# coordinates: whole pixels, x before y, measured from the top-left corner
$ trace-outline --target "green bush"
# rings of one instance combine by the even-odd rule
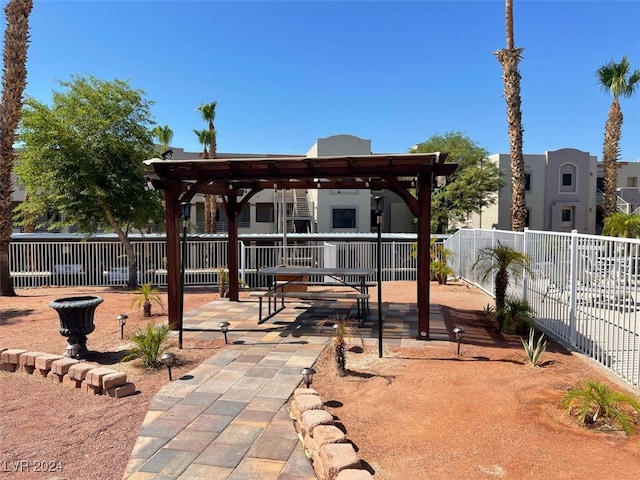
[[[156,303],[163,309],[163,304],[158,289],[154,288],[149,282],[139,287],[137,291],[137,295],[132,302],[132,306],[143,309],[143,314],[146,318],[151,316],[152,303]]]
[[[503,331],[505,333],[525,334],[534,324],[535,312],[526,300],[512,297],[507,299],[503,316],[504,320]]]
[[[628,435],[635,433],[637,426],[637,420],[633,415],[634,410],[636,415],[640,414],[640,401],[631,395],[616,391],[607,385],[593,380],[587,380],[566,392],[561,399],[561,406],[567,409],[570,415],[576,409],[576,417],[580,425],[595,424],[598,419],[613,426],[618,426]]]
[[[158,359],[163,353],[172,347],[168,340],[168,336],[170,332],[170,328],[168,324],[156,325],[150,324],[145,327],[139,329],[128,338],[134,346],[122,360],[127,361],[140,358],[144,367],[149,368],[159,368],[162,364]]]

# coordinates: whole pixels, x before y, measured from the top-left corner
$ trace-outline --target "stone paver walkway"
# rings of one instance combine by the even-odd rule
[[[288,413],[286,404],[296,388],[300,385],[302,368],[312,366],[327,343],[332,330],[329,326],[320,331],[315,327],[318,321],[332,316],[353,314],[354,306],[335,302],[310,305],[293,303],[266,323],[257,326],[258,312],[257,302],[248,300],[237,302],[220,299],[184,314],[184,343],[195,338],[220,338],[219,323],[226,320],[231,324],[227,346],[187,374],[165,386],[152,400],[123,478],[131,480],[149,479],[160,480],[178,479],[247,480],[316,480],[313,468],[307,459]],[[384,346],[424,346],[425,342],[416,340],[417,312],[415,306],[403,304],[385,304],[383,308],[384,322]],[[431,306],[431,335],[433,340],[449,340],[439,306]],[[377,310],[373,307],[364,326],[359,330],[367,344],[377,345]]]

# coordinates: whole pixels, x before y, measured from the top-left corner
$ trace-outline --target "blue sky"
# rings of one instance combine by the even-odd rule
[[[319,137],[345,133],[371,139],[374,153],[402,152],[438,133],[461,131],[491,153],[509,152],[501,67],[492,52],[505,47],[504,0],[450,1],[230,1],[90,1],[36,0],[31,19],[31,43],[28,55],[28,95],[49,103],[53,90],[62,90],[56,80],[68,80],[71,74],[95,76],[103,80],[128,79],[132,87],[144,90],[153,104],[155,122],[169,125],[174,132],[174,145],[193,152],[201,149],[192,130],[206,127],[195,107],[217,100],[218,152],[271,153],[305,153]],[[570,147],[588,151],[601,159],[604,125],[612,98],[597,86],[595,71],[603,64],[627,54],[633,69],[640,69],[640,1],[555,1],[514,0],[515,45],[524,48],[521,70],[525,154]],[[620,100],[625,119],[621,144],[621,160],[640,160],[640,90],[634,98]]]

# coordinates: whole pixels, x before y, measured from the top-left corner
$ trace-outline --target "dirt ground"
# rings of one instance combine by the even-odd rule
[[[383,358],[378,360],[377,349],[360,350],[354,339],[347,357],[348,377],[336,377],[326,351],[319,361],[313,384],[347,433],[367,469],[378,479],[418,480],[500,478],[521,479],[640,478],[640,437],[620,433],[586,430],[576,425],[558,405],[562,393],[580,380],[590,378],[606,381],[620,389],[638,393],[605,374],[597,365],[551,342],[542,369],[526,365],[519,338],[496,336],[481,310],[491,300],[481,292],[460,282],[442,286],[432,283],[432,303],[442,304],[449,330],[454,325],[464,326],[466,334],[458,357],[455,342],[428,342],[424,348],[385,349]],[[0,372],[0,477],[14,478],[121,479],[151,398],[169,380],[165,369],[151,374],[130,363],[118,363],[127,340],[121,340],[116,315],[127,313],[126,334],[149,321],[131,306],[134,293],[104,288],[42,288],[19,290],[19,296],[0,298],[0,346],[60,354],[67,342],[58,332],[58,316],[48,305],[52,299],[80,294],[97,294],[104,298],[95,315],[96,330],[89,335],[88,348],[99,352],[93,360],[127,372],[140,394],[120,399],[92,397],[26,374]],[[220,342],[187,342],[179,355],[183,364],[173,371],[177,377],[225,346]],[[384,283],[383,301],[415,302],[415,283],[407,282]],[[186,290],[185,311],[219,297],[216,292]],[[154,323],[166,321],[166,315],[154,304]],[[48,467],[49,472],[33,472],[36,465]]]

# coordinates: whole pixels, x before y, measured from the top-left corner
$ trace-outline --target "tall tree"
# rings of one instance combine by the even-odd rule
[[[152,133],[153,137],[157,139],[160,143],[163,149],[163,152],[168,149],[173,138],[174,133],[172,129],[166,124],[163,126],[157,125],[153,128]]]
[[[203,120],[208,123],[209,139],[209,144],[208,157],[203,158],[217,158],[217,144],[216,131],[214,125],[217,103],[216,101],[209,103],[200,105],[197,109],[201,113]],[[217,195],[206,194],[204,197],[205,233],[216,233],[217,229],[216,219],[217,207]]]
[[[432,196],[432,231],[439,233],[446,233],[451,226],[457,227],[456,223],[465,221],[470,213],[480,213],[482,209],[496,202],[498,192],[502,184],[500,171],[496,163],[483,160],[487,157],[488,152],[479,146],[472,140],[459,132],[448,132],[443,135],[434,135],[427,140],[414,146],[410,151],[415,153],[448,152],[447,163],[455,163],[459,165],[454,173],[446,178],[446,183],[436,188]]]
[[[524,231],[527,212],[525,200],[525,175],[523,151],[523,132],[521,106],[521,92],[520,83],[521,77],[518,66],[521,59],[523,48],[515,48],[514,43],[513,16],[513,0],[506,0],[506,39],[507,45],[505,49],[494,52],[503,68],[504,94],[507,107],[508,134],[509,138],[511,163],[512,191],[511,229],[515,231]]]
[[[54,92],[51,106],[31,98],[27,99],[19,132],[25,147],[16,165],[16,172],[32,201],[18,206],[18,213],[34,213],[53,212],[54,216],[44,224],[50,227],[77,225],[80,231],[89,234],[110,230],[117,234],[127,254],[129,269],[128,288],[134,288],[137,282],[137,258],[128,234],[134,229],[143,230],[149,222],[162,223],[162,211],[159,192],[148,189],[143,175],[144,161],[152,151],[150,102],[143,98],[144,91],[132,89],[126,81],[116,80],[109,82],[90,77],[72,76],[70,81],[58,82],[68,90],[64,92]]]
[[[204,227],[205,233],[216,233],[216,221],[217,195],[205,194],[204,197],[204,209],[205,223]],[[198,138],[199,143],[203,146],[203,151],[199,154],[203,159],[207,159],[211,158],[208,148],[211,144],[211,139],[215,136],[215,132],[207,129],[199,130],[193,129],[194,132]]]
[[[2,97],[0,105],[0,296],[16,296],[10,275],[10,267],[9,248],[12,231],[12,182],[11,175],[13,167],[15,154],[13,149],[16,129],[20,121],[27,74],[26,64],[29,39],[29,16],[33,7],[33,0],[9,0],[5,8],[6,24],[4,35],[2,90]]]
[[[603,216],[606,218],[617,211],[617,161],[619,157],[619,144],[622,132],[623,116],[619,101],[620,97],[631,97],[640,83],[640,70],[630,71],[629,61],[625,55],[619,63],[612,61],[600,67],[596,73],[599,85],[613,96],[613,100],[611,104],[605,126],[603,149],[604,177],[604,195]]]

